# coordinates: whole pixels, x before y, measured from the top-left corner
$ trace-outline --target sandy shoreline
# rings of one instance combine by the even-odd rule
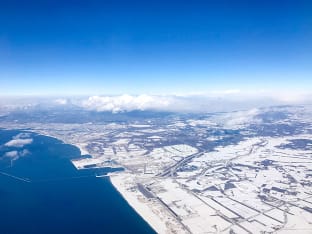
[[[166,229],[167,229],[165,223],[151,210],[147,204],[143,202],[143,196],[141,202],[138,197],[140,194],[128,191],[129,187],[125,185],[130,183],[126,183],[127,178],[129,178],[128,174],[119,173],[117,174],[112,174],[109,176],[111,182],[116,189],[133,209],[158,233],[168,233]]]
[[[111,174],[109,176],[112,184],[116,189],[128,203],[157,233],[187,233],[174,217],[157,201],[148,199],[140,192],[136,189],[137,185],[135,182],[135,175],[124,172],[119,173]]]
[[[85,148],[85,144],[79,143],[74,143],[73,145],[80,149],[80,153],[82,156],[85,155],[91,155],[89,153]]]

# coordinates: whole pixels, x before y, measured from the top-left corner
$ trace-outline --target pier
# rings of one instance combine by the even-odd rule
[[[0,174],[14,179],[20,181],[29,183],[32,181],[27,178],[24,178],[12,175],[5,172],[0,171]]]

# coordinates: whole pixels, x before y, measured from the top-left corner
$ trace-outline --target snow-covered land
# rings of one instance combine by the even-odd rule
[[[312,233],[312,115],[309,107],[299,106],[285,106],[225,113],[189,115],[179,114],[130,122],[80,124],[70,123],[47,123],[35,122],[27,124],[27,129],[38,133],[52,136],[79,147],[82,155],[88,155],[72,161],[78,170],[102,167],[123,167],[124,171],[111,174],[111,182],[134,209],[159,233]],[[0,122],[0,127],[22,129],[26,125],[14,122]]]

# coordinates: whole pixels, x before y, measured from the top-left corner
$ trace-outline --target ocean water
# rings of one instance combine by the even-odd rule
[[[18,135],[19,131],[0,130],[0,234],[52,234],[85,233],[89,234],[106,233],[154,233],[150,226],[131,208],[111,184],[108,177],[96,179],[94,170],[77,171],[69,159],[80,157],[80,150],[73,146],[64,144],[56,139],[35,134],[18,136],[19,139],[32,139],[33,143],[22,146],[5,146],[6,143]],[[11,155],[20,155],[14,157]]]

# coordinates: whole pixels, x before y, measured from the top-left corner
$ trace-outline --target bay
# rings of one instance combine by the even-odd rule
[[[71,164],[70,159],[81,157],[79,149],[53,138],[32,133],[21,134],[21,131],[0,130],[0,234],[19,234],[80,233],[100,234],[105,233],[154,233],[153,229],[133,210],[111,184],[108,177],[96,178],[94,174],[110,172],[111,168],[99,171],[89,170],[78,170]],[[15,137],[19,139],[33,139],[32,143],[20,147],[4,145]],[[15,151],[19,157],[14,160],[6,154]]]

